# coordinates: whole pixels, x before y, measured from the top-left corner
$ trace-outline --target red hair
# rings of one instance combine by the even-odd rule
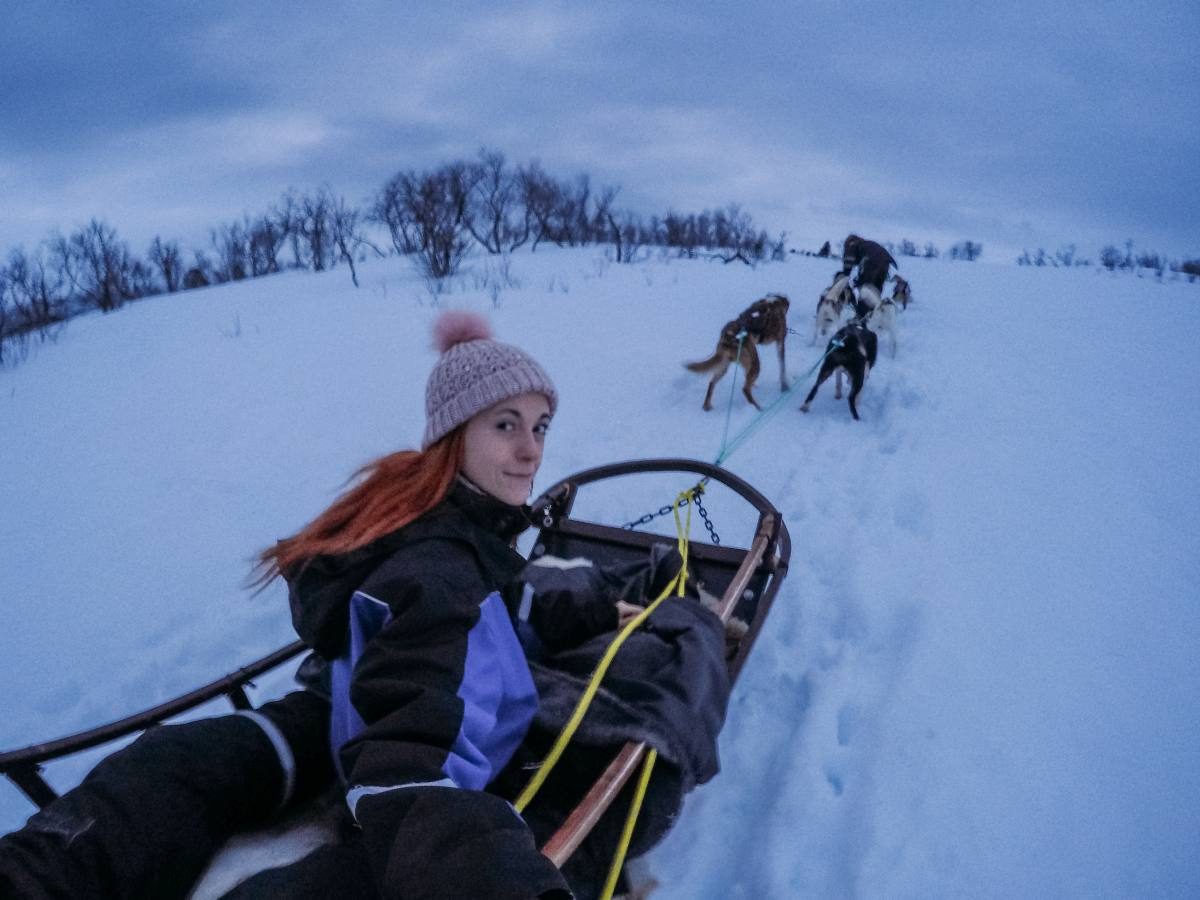
[[[252,583],[261,588],[280,575],[291,577],[316,555],[348,553],[410,523],[444,499],[462,466],[464,429],[458,428],[423,451],[400,451],[380,458],[362,467],[350,480],[358,482],[294,536],[281,540],[258,556]]]

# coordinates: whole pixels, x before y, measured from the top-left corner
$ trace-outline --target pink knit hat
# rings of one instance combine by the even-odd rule
[[[471,312],[449,311],[440,315],[434,325],[434,346],[441,354],[428,379],[426,390],[426,426],[422,444],[424,450],[478,413],[503,400],[529,392],[543,393],[549,401],[551,416],[556,412],[558,398],[556,390],[548,375],[534,359],[519,348],[494,340],[490,326],[482,316]]]

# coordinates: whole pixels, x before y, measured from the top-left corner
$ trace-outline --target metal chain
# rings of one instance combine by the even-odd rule
[[[700,499],[700,495],[703,491],[704,485],[709,479],[704,477],[692,490],[697,510],[710,536],[711,542],[715,545],[720,545],[720,539]],[[626,523],[621,527],[630,530],[649,523],[659,517],[669,514],[674,508],[674,504],[667,504],[655,512],[648,513],[636,520]],[[686,505],[692,501],[685,499],[681,505]]]
[[[715,545],[720,545],[720,539],[710,519],[707,511],[704,507],[700,499],[700,493],[695,494],[695,503],[699,514],[711,538],[711,542]]]

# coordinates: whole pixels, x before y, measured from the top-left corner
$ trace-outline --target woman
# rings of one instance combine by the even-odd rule
[[[209,857],[233,831],[261,823],[290,801],[309,797],[330,780],[330,748],[355,824],[344,841],[321,849],[293,866],[257,875],[234,890],[235,896],[328,896],[549,898],[570,896],[560,872],[538,852],[529,828],[504,799],[483,792],[525,736],[538,702],[531,675],[499,590],[525,565],[512,542],[528,524],[523,507],[541,462],[545,434],[557,405],[557,392],[543,369],[525,352],[494,340],[481,317],[447,312],[436,322],[435,339],[442,354],[427,383],[423,450],[394,453],[364,468],[360,482],[305,528],[261,554],[260,582],[286,577],[295,626],[315,652],[303,668],[325,684],[326,692],[300,691],[248,713],[150,729],[131,745],[100,763],[82,784],[37,813],[22,830],[0,839],[0,896],[183,897]],[[611,603],[597,627],[615,628],[618,613]]]
[[[546,432],[557,406],[557,391],[541,366],[521,349],[493,340],[484,320],[469,313],[446,313],[436,322],[435,341],[442,354],[428,380],[423,450],[396,452],[364,468],[360,482],[298,533],[261,554],[262,581],[281,575],[288,581],[292,619],[301,638],[328,664],[332,750],[346,790],[346,803],[361,833],[346,844],[321,850],[291,868],[256,876],[235,892],[244,896],[305,892],[315,895],[370,875],[352,890],[387,897],[569,897],[559,871],[539,853],[529,829],[506,801],[483,790],[513,756],[537,710],[537,693],[501,591],[525,565],[512,544],[528,524],[524,504],[540,465]]]

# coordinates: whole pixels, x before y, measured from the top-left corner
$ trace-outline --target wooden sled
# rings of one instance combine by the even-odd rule
[[[719,600],[717,612],[724,622],[735,616],[749,625],[728,661],[731,679],[738,675],[758,635],[788,567],[791,540],[781,515],[760,493],[732,473],[708,463],[684,459],[657,459],[624,462],[586,470],[557,482],[532,504],[538,529],[530,556],[586,557],[599,565],[645,560],[653,544],[671,543],[673,538],[628,527],[577,520],[570,515],[581,488],[597,482],[640,473],[681,473],[689,477],[680,489],[693,486],[692,474],[705,484],[719,483],[750,505],[758,518],[746,549],[703,542],[695,533],[689,547],[689,576]],[[42,775],[45,764],[139,733],[224,695],[236,710],[254,708],[245,690],[257,678],[292,661],[307,649],[299,640],[191,692],[123,719],[52,741],[0,753],[0,771],[40,809],[58,796]],[[648,749],[640,743],[626,745],[543,848],[543,853],[561,868],[620,792]]]

